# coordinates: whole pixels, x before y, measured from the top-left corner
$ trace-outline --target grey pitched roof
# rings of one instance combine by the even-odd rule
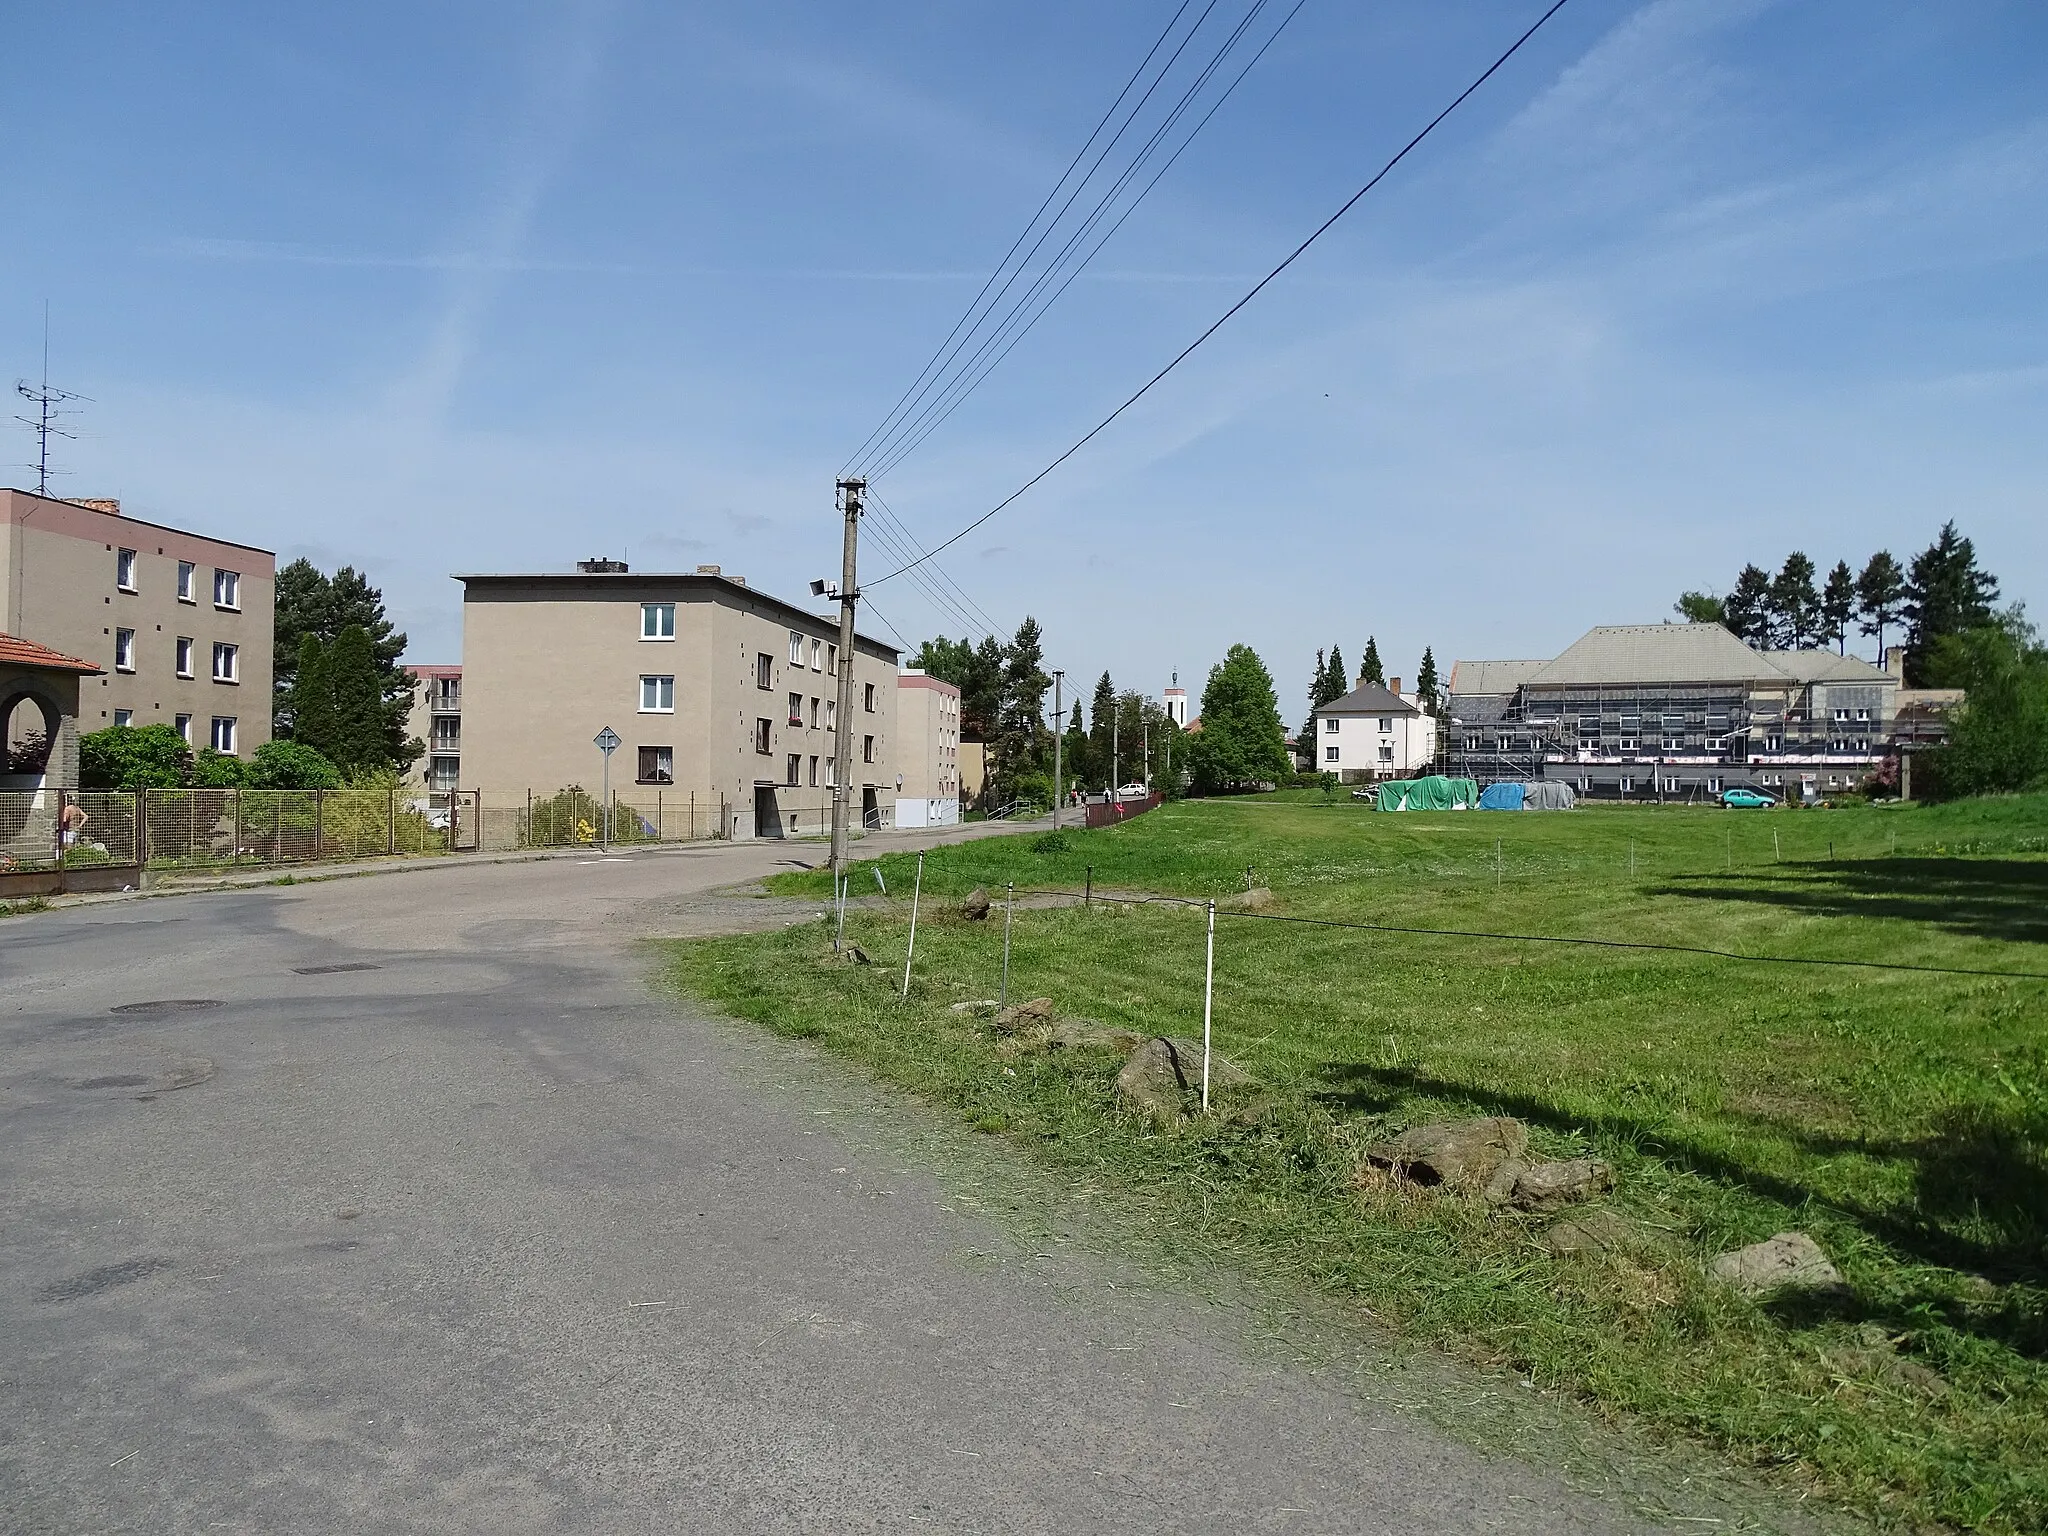
[[[1542,659],[1527,660],[1502,660],[1454,661],[1447,690],[1453,695],[1508,695],[1549,663]]]
[[[1397,714],[1418,715],[1420,710],[1380,684],[1363,683],[1346,695],[1319,708],[1314,713],[1318,716],[1329,714],[1390,715]]]
[[[1842,655],[1821,650],[1769,651],[1762,653],[1767,659],[1795,678],[1805,682],[1821,681],[1877,684],[1897,681],[1894,677],[1860,657]]]
[[[1791,680],[1791,674],[1718,624],[1662,624],[1637,626],[1601,626],[1593,628],[1555,659],[1525,680],[1528,684],[1679,683],[1746,681],[1783,683]]]

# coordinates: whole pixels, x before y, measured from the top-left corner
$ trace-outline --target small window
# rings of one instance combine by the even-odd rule
[[[809,727],[816,730],[820,725],[821,715],[821,702],[819,698],[813,696],[809,702]]]
[[[824,714],[825,730],[830,731],[836,731],[836,700],[827,698],[824,702]]]
[[[1335,734],[1339,732],[1340,726],[1340,720],[1336,717],[1324,717],[1322,728],[1326,734]]]
[[[131,549],[122,549],[117,551],[117,586],[121,591],[132,593],[137,590],[136,551]]]
[[[799,632],[790,632],[789,639],[789,654],[790,664],[794,666],[802,666],[804,658],[804,638]]]
[[[637,781],[641,783],[663,785],[673,783],[673,748],[668,746],[640,746],[637,750],[638,765]]]
[[[808,767],[808,783],[810,787],[819,787],[819,772],[820,758],[814,755],[809,758]]]
[[[1624,794],[1631,793],[1634,788],[1634,781],[1632,776],[1622,776],[1619,781],[1620,792]]]
[[[132,710],[116,708],[113,712],[113,722],[116,727],[129,727],[132,723]]]
[[[758,718],[755,727],[755,750],[758,755],[770,755],[772,748],[772,721],[766,718]]]
[[[210,744],[215,751],[232,755],[237,749],[237,722],[235,717],[222,717],[216,716],[211,719]]]
[[[1328,744],[1325,749],[1325,760],[1332,763],[1340,761],[1341,755],[1341,748],[1335,744]]]
[[[1722,788],[1722,779],[1717,776],[1710,776],[1706,781],[1706,787],[1709,792],[1718,794]]]
[[[117,671],[130,672],[135,671],[134,649],[135,633],[132,629],[119,628],[115,629],[115,666]]]
[[[1391,763],[1394,755],[1392,744],[1381,744],[1378,749],[1378,755],[1380,763]]]
[[[1685,746],[1685,740],[1683,735],[1676,735],[1666,734],[1662,739],[1663,748],[1667,751],[1679,751]]]
[[[196,603],[196,564],[188,561],[178,561],[176,597],[179,602]]]
[[[788,705],[788,724],[793,727],[800,727],[803,722],[802,708],[803,704],[803,696],[793,692],[787,695]]]
[[[433,719],[431,725],[431,745],[434,750],[446,752],[460,750],[461,721],[459,717],[444,716]]]
[[[864,684],[864,708],[867,713],[875,713],[875,701],[876,691],[874,683]]]
[[[1377,729],[1381,733],[1391,733],[1392,729],[1392,721],[1391,717],[1379,717]]]
[[[219,609],[234,611],[239,611],[239,573],[224,569],[216,569],[214,573],[214,606]]]
[[[875,763],[875,737],[867,734],[863,739],[863,762],[869,764]]]
[[[824,761],[824,781],[826,787],[836,787],[836,756],[827,756]]]
[[[773,687],[772,658],[768,653],[758,653],[756,661],[756,679],[758,688],[765,691]]]
[[[175,643],[175,667],[176,675],[181,678],[192,678],[194,674],[194,657],[195,641],[190,637],[179,636]]]
[[[786,771],[785,784],[794,787],[800,785],[801,757],[796,754],[789,754],[786,759]]]
[[[1777,753],[1783,750],[1783,739],[1781,735],[1776,733],[1768,733],[1765,738],[1765,751],[1769,753]]]
[[[823,642],[815,638],[810,641],[810,666],[813,671],[821,671],[823,667]]]
[[[671,603],[643,603],[641,607],[642,623],[641,639],[649,641],[667,641],[675,639],[675,605]]]
[[[459,773],[459,758],[451,756],[436,756],[431,759],[429,788],[436,790],[447,791],[457,788]]]
[[[212,678],[216,683],[238,683],[238,646],[230,643],[216,642],[213,646]]]
[[[1871,712],[1868,708],[1857,708],[1854,712],[1854,717],[1857,723],[1867,723],[1872,719]]]
[[[1481,750],[1481,737],[1474,735],[1467,735],[1464,739],[1466,752],[1476,752]]]
[[[189,747],[192,743],[192,728],[193,716],[188,713],[180,713],[175,716],[174,727],[180,739]]]
[[[1834,709],[1833,718],[1836,723],[1847,723],[1850,719],[1850,710],[1845,707]]]
[[[826,650],[827,659],[826,670],[836,675],[838,668],[838,651],[836,643],[827,643]]]
[[[643,675],[640,680],[640,713],[672,713],[674,709],[674,676]]]

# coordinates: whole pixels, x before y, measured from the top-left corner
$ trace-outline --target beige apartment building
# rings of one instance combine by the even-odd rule
[[[461,666],[422,664],[405,667],[413,686],[406,735],[426,743],[426,750],[409,769],[408,780],[412,786],[438,793],[468,786],[461,776]]]
[[[851,719],[836,719],[837,624],[705,566],[693,574],[633,574],[617,561],[586,561],[573,574],[464,574],[460,776],[490,805],[553,794],[570,785],[598,791],[605,766],[594,738],[609,727],[621,740],[610,766],[611,788],[645,797],[653,791],[717,802],[727,837],[820,835],[828,831],[838,730],[852,731],[851,783],[860,826],[892,825],[897,782],[894,749],[898,651],[864,636],[856,642]]]
[[[959,688],[915,668],[905,668],[897,676],[897,720],[899,773],[895,817],[897,827],[956,825],[960,818],[961,781],[959,732],[961,695]]]
[[[112,725],[172,724],[194,749],[209,746],[246,758],[271,737],[275,558],[273,552],[122,516],[117,501],[71,501],[0,489],[5,538],[0,541],[0,631],[91,661],[105,671],[83,682],[77,729],[86,733]]]

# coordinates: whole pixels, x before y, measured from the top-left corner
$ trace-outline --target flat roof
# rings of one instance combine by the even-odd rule
[[[696,589],[711,599],[758,604],[813,624],[837,630],[837,617],[817,614],[731,577],[701,573],[623,572],[576,572],[544,573],[451,573],[465,588],[465,602],[474,587],[488,591],[549,590],[627,600],[641,600],[629,590],[636,585],[658,590]],[[855,642],[894,659],[901,658],[901,648],[855,631]]]

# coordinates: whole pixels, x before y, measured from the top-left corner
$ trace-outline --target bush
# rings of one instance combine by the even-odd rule
[[[1045,833],[1033,841],[1030,846],[1032,851],[1039,854],[1062,854],[1072,851],[1074,841],[1061,831]]]
[[[115,726],[90,733],[80,738],[80,782],[82,788],[133,790],[182,787],[187,783],[193,761],[190,749],[171,725],[160,724],[142,727]]]
[[[339,789],[343,783],[342,775],[332,762],[314,748],[293,740],[272,740],[257,748],[244,780],[248,787],[263,789]]]
[[[248,769],[238,758],[208,747],[201,749],[192,763],[187,782],[190,787],[200,788],[227,789],[246,787],[248,783]]]
[[[1008,786],[1009,798],[1023,805],[1050,808],[1053,800],[1053,789],[1050,775],[1042,773],[1024,773],[1016,776]]]

